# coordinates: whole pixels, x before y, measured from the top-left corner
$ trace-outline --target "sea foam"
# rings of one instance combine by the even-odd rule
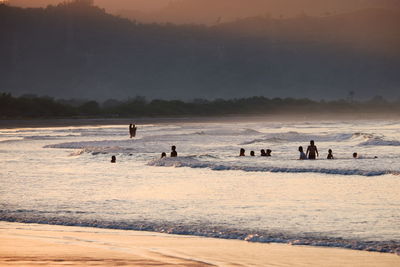
[[[225,171],[232,170],[250,172],[262,172],[285,173],[318,173],[323,174],[346,175],[375,176],[390,174],[398,175],[400,171],[388,170],[377,170],[341,168],[323,168],[309,167],[305,166],[300,168],[275,166],[263,166],[241,165],[230,162],[212,162],[202,161],[192,157],[181,157],[177,158],[166,158],[153,160],[148,163],[149,166],[172,167],[206,168],[216,171]]]

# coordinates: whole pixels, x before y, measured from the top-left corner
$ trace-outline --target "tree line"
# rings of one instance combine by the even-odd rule
[[[138,117],[165,117],[243,115],[262,115],[285,114],[289,115],[308,114],[344,114],[379,113],[400,114],[400,100],[394,101],[388,101],[379,96],[365,101],[340,100],[326,101],[318,101],[307,99],[257,97],[228,99],[217,99],[213,100],[197,99],[191,101],[171,100],[148,100],[139,96],[123,101],[111,99],[100,103],[94,100],[60,99],[31,95],[13,96],[9,93],[0,93],[0,119],[30,118],[90,118],[94,117],[111,118]]]

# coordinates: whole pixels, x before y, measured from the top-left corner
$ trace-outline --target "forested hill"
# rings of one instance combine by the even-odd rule
[[[354,91],[356,98],[364,99],[377,95],[393,98],[400,97],[400,48],[399,12],[391,10],[369,9],[347,14],[315,18],[306,16],[290,19],[276,19],[265,17],[251,18],[214,26],[141,24],[107,14],[100,8],[79,1],[40,9],[25,9],[0,5],[0,91],[16,94],[32,94],[67,97],[99,99],[116,98],[122,99],[138,95],[154,98],[177,99],[246,97],[250,96],[283,97],[307,97],[315,99],[329,99],[346,97],[349,91]]]

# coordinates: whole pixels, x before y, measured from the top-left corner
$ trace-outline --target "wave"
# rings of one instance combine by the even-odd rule
[[[134,152],[137,153],[153,153],[161,148],[159,142],[140,142],[136,139],[127,139],[125,140],[112,140],[92,141],[70,142],[61,143],[57,144],[52,144],[43,146],[43,148],[68,149],[76,149],[80,151],[74,152],[70,155],[75,156],[80,155],[84,153],[90,153],[94,155],[101,154],[116,153],[129,154]]]
[[[151,141],[172,141],[190,139],[197,136],[201,137],[210,136],[235,136],[260,135],[263,134],[253,129],[244,129],[223,129],[203,130],[191,132],[179,133],[168,133],[155,135],[151,135],[143,136],[142,140]]]
[[[25,135],[24,140],[56,140],[60,138],[71,137],[76,137],[78,136],[73,134],[70,134],[66,135],[46,135],[30,136],[26,136]]]
[[[203,130],[195,132],[194,134],[202,135],[217,136],[232,136],[251,135],[261,135],[262,133],[256,130],[250,128],[246,128],[240,129],[241,128],[237,129],[217,129]]]
[[[368,140],[372,138],[376,138],[374,134],[364,133],[352,133],[330,134],[316,135],[301,133],[294,131],[288,131],[290,132],[275,133],[266,135],[261,138],[259,138],[243,142],[239,145],[248,145],[258,143],[268,143],[291,142],[303,142],[313,140],[322,142],[326,142],[337,141],[337,142],[344,141],[360,139],[364,140]]]
[[[261,243],[284,243],[293,245],[347,248],[348,249],[379,252],[386,253],[395,253],[400,255],[400,241],[369,241],[353,239],[347,239],[324,236],[321,234],[309,234],[301,233],[297,234],[277,232],[266,230],[240,229],[223,226],[216,226],[209,222],[199,222],[194,225],[170,222],[149,222],[144,220],[140,221],[106,220],[94,218],[86,218],[94,214],[86,214],[86,212],[71,212],[67,211],[55,212],[51,212],[41,211],[41,212],[18,210],[14,211],[6,210],[0,210],[0,220],[9,222],[30,223],[70,226],[91,227],[109,229],[113,229],[143,231],[148,231],[180,235],[187,235],[227,239],[233,239]]]
[[[20,139],[12,139],[0,140],[0,143],[11,143],[18,142],[24,140],[23,138],[18,138]]]
[[[400,146],[400,141],[394,140],[386,140],[380,137],[375,137],[371,139],[366,141],[359,144],[361,146]]]
[[[104,140],[102,141],[92,141],[72,142],[68,142],[56,144],[45,145],[44,148],[52,148],[71,149],[89,149],[87,150],[94,149],[103,149],[120,147],[125,145],[132,144],[134,140]]]
[[[105,136],[129,136],[129,132],[127,131],[106,131],[100,130],[102,131],[84,131],[80,132],[80,136],[87,137],[94,136],[92,137]]]
[[[248,172],[261,172],[284,173],[310,173],[331,174],[348,176],[349,175],[355,175],[371,177],[372,176],[380,176],[390,174],[395,175],[399,175],[399,172],[391,170],[367,170],[357,169],[335,168],[300,167],[295,168],[293,167],[265,166],[249,166],[237,165],[224,162],[225,163],[216,163],[198,160],[193,157],[180,157],[176,158],[166,158],[153,160],[147,163],[148,166],[172,167],[206,168],[216,171],[221,171],[236,170]]]

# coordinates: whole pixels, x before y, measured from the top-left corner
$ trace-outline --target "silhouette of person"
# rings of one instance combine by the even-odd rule
[[[113,155],[111,158],[111,163],[116,163],[116,156]]]
[[[332,152],[332,151],[330,148],[328,151],[327,159],[334,159]]]
[[[267,156],[267,155],[264,149],[260,149],[262,150],[259,152],[261,152],[261,156]]]
[[[253,151],[251,151],[250,154],[250,156],[254,157],[255,156],[255,152]]]
[[[166,158],[166,154],[167,153],[163,152],[162,151],[161,158]]]
[[[267,157],[271,157],[271,154],[272,150],[271,149],[267,149],[266,151],[266,155]]]
[[[245,149],[241,148],[240,151],[240,155],[238,156],[245,156]]]
[[[354,159],[358,158],[358,155],[355,151],[353,154],[353,158],[356,158]]]
[[[177,150],[176,152],[176,147],[174,144],[171,148],[171,151],[170,156],[173,157],[177,157],[178,155]]]
[[[314,144],[314,141],[312,140],[311,139],[310,144],[307,149],[306,155],[308,155],[308,159],[314,159],[312,160],[316,159],[317,156],[319,156],[317,148]]]
[[[306,154],[304,153],[303,148],[302,146],[299,146],[298,150],[300,153],[300,160],[306,160],[307,158]]]
[[[137,128],[135,125],[136,124],[130,124],[129,127],[130,138],[132,138],[136,136],[136,132]]]

